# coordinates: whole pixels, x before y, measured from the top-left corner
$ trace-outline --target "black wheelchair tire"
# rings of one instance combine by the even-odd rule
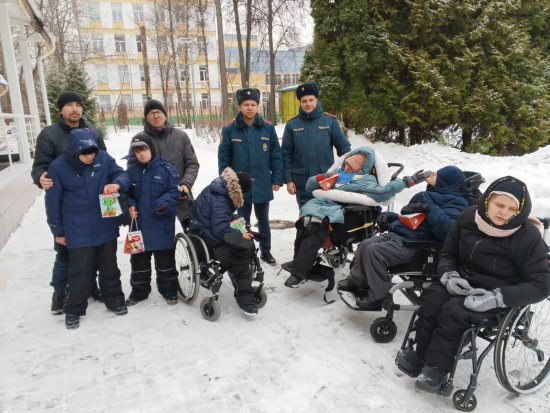
[[[370,333],[374,340],[379,343],[386,343],[390,342],[395,338],[397,331],[397,327],[394,321],[389,319],[385,317],[381,317],[376,319],[371,323],[370,328]]]

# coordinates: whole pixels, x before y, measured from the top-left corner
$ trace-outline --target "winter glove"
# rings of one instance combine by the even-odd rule
[[[166,210],[167,206],[168,205],[162,204],[161,204],[158,209],[157,212],[160,213],[164,212]]]
[[[430,209],[430,204],[424,203],[411,203],[404,206],[401,211],[401,215],[404,215],[416,213],[423,213],[427,215],[429,213]]]
[[[479,288],[473,288],[469,285],[468,281],[460,277],[457,271],[450,271],[446,272],[441,276],[440,281],[446,288],[449,294],[453,296],[463,295],[463,296],[479,294],[484,294],[486,290]]]
[[[388,215],[384,213],[382,213],[378,215],[376,219],[376,223],[381,232],[386,232],[389,228],[389,222]]]
[[[415,185],[423,182],[429,177],[432,175],[432,172],[428,170],[428,171],[419,170],[412,175],[410,176],[405,176],[403,179],[407,187],[411,187]]]
[[[483,294],[479,295],[470,295],[464,299],[464,307],[472,311],[479,312],[483,312],[488,311],[492,309],[505,307],[502,294],[499,288],[492,291],[487,291]]]

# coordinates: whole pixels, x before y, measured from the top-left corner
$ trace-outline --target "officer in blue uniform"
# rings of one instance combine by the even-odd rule
[[[284,181],[287,185],[287,190],[289,194],[297,196],[297,201],[300,207],[314,197],[305,188],[307,180],[312,176],[326,172],[334,162],[333,148],[336,148],[338,157],[350,151],[351,147],[349,142],[333,115],[323,112],[322,106],[319,100],[319,86],[314,83],[308,82],[299,85],[296,91],[296,95],[300,102],[299,114],[287,122],[283,136],[282,145]]]
[[[222,138],[218,150],[218,163],[220,175],[228,166],[237,172],[246,172],[254,181],[251,191],[244,195],[244,204],[238,213],[244,217],[248,226],[250,225],[250,217],[253,205],[258,224],[259,233],[263,236],[260,242],[261,259],[271,265],[277,264],[271,253],[271,238],[269,220],[269,203],[274,198],[273,191],[278,191],[283,183],[281,149],[274,126],[263,119],[258,113],[258,106],[260,99],[260,90],[253,88],[247,88],[236,91],[236,97],[239,107],[239,112],[234,120],[222,129]]]

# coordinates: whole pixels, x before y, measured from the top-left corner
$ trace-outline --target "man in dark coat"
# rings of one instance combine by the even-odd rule
[[[192,144],[187,134],[182,130],[176,129],[172,124],[167,121],[165,108],[161,102],[152,99],[146,102],[144,109],[144,122],[143,120],[144,131],[139,133],[138,137],[142,135],[148,136],[153,142],[156,153],[175,167],[179,175],[179,189],[182,195],[176,209],[176,213],[179,220],[184,228],[188,228],[189,210],[189,205],[188,198],[192,198],[192,187],[197,177],[199,169],[199,163]]]
[[[354,263],[350,269],[350,276],[338,283],[338,290],[351,292],[368,289],[368,295],[356,297],[356,307],[365,310],[380,310],[382,301],[392,286],[392,280],[388,278],[387,268],[396,265],[409,262],[415,253],[416,249],[404,246],[407,239],[418,240],[434,240],[443,241],[451,226],[458,216],[468,205],[466,194],[462,189],[465,178],[463,172],[455,166],[448,166],[438,170],[426,179],[428,186],[426,191],[415,194],[407,205],[401,210],[401,214],[421,213],[425,215],[425,219],[414,231],[401,222],[397,213],[391,212],[384,212],[377,217],[377,222],[381,229],[388,229],[388,232],[368,239],[359,244],[356,251]]]
[[[58,123],[44,128],[37,137],[35,153],[31,174],[34,183],[40,188],[47,190],[54,184],[48,175],[47,171],[51,162],[64,153],[72,139],[71,131],[75,129],[88,129],[97,141],[99,149],[106,150],[104,141],[99,131],[88,125],[82,117],[83,113],[83,99],[76,92],[66,91],[61,94],[57,101],[57,106],[60,112]],[[54,242],[54,248],[56,255],[52,272],[52,279],[50,284],[54,289],[51,305],[51,313],[57,315],[62,314],[62,308],[68,281],[68,275],[69,259],[66,247]],[[93,298],[97,300],[103,300],[99,289],[96,284],[92,291]]]
[[[351,146],[334,116],[324,112],[319,97],[319,87],[314,83],[308,82],[298,86],[295,93],[300,103],[299,114],[286,123],[281,146],[283,158],[283,173],[288,193],[296,196],[300,208],[308,201],[313,198],[312,194],[306,190],[306,183],[310,177],[326,172],[334,162],[333,148],[336,148],[338,157],[350,151]]]
[[[261,260],[273,265],[277,262],[271,254],[271,236],[269,220],[269,203],[274,198],[273,191],[278,191],[283,184],[281,151],[275,128],[258,114],[258,106],[260,99],[260,90],[251,88],[239,89],[236,94],[239,110],[235,120],[223,128],[221,141],[218,150],[218,167],[220,175],[228,165],[234,170],[246,172],[255,181],[251,191],[244,196],[244,205],[238,212],[245,218],[246,224],[250,227],[250,218],[253,205],[258,224],[258,229],[263,237],[260,241]]]
[[[48,175],[53,181],[52,187],[47,190],[45,199],[48,223],[57,243],[67,246],[69,257],[69,278],[67,294],[64,305],[65,323],[68,330],[79,327],[79,317],[86,314],[87,303],[94,277],[94,269],[96,265],[99,272],[99,281],[106,307],[118,315],[127,314],[120,279],[120,271],[117,265],[116,255],[119,232],[119,224],[116,218],[104,218],[102,215],[99,195],[104,194],[112,194],[127,191],[129,184],[129,177],[105,151],[100,150],[91,131],[84,129],[77,129],[73,132],[74,138],[64,154],[53,161],[48,169]]]
[[[176,269],[174,243],[173,238],[175,231],[176,206],[179,200],[178,179],[178,174],[175,168],[156,153],[152,140],[146,134],[132,138],[129,149],[134,153],[131,166],[127,170],[130,180],[127,203],[129,207],[130,217],[136,220],[136,227],[142,232],[144,244],[144,251],[137,254],[132,254],[130,258],[132,271],[131,280],[132,291],[125,303],[130,306],[134,305],[147,298],[151,291],[151,258],[154,254],[157,287],[160,294],[164,297],[168,304],[174,304],[178,303],[177,292],[177,281],[178,273]]]
[[[227,271],[235,290],[235,296],[237,303],[243,312],[248,315],[256,315],[258,311],[254,296],[254,291],[252,285],[252,275],[250,269],[250,261],[255,253],[253,245],[248,249],[242,250],[238,249],[227,240],[231,236],[237,236],[249,240],[253,240],[253,234],[249,232],[244,232],[231,226],[232,221],[240,217],[234,212],[244,205],[244,195],[252,189],[252,181],[249,175],[244,172],[235,173],[229,166],[222,172],[221,176],[217,178],[199,194],[192,208],[190,216],[190,230],[201,235],[216,260],[220,262],[221,267]]]
[[[478,205],[466,209],[458,218],[448,234],[440,254],[437,272],[439,280],[423,292],[421,305],[417,312],[418,318],[415,323],[416,337],[416,348],[400,351],[395,362],[401,370],[411,377],[418,377],[415,384],[417,388],[432,393],[439,393],[453,366],[460,341],[465,331],[472,326],[508,308],[529,305],[545,300],[550,294],[550,269],[548,265],[547,248],[539,230],[528,220],[531,209],[531,202],[526,185],[516,178],[508,176],[498,179],[489,185]]]

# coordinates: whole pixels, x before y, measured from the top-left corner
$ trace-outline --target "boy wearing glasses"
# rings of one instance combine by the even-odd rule
[[[182,195],[176,207],[176,214],[184,229],[188,226],[189,214],[189,204],[187,198],[192,198],[192,194],[191,189],[197,177],[199,168],[199,163],[189,137],[183,130],[177,129],[167,120],[167,114],[163,104],[159,101],[151,99],[144,105],[144,122],[143,120],[144,131],[139,133],[136,137],[146,136],[150,138],[153,144],[156,154],[161,156],[165,160],[174,166],[179,175],[178,188]]]
[[[129,183],[128,175],[124,171],[108,153],[99,149],[95,136],[89,129],[76,129],[71,132],[73,137],[66,151],[50,164],[47,173],[54,183],[45,193],[47,221],[57,243],[66,246],[69,255],[68,286],[64,304],[65,324],[67,329],[79,328],[79,317],[86,314],[87,300],[93,284],[95,266],[99,272],[99,283],[106,307],[119,316],[127,313],[120,278],[120,271],[117,264],[116,255],[119,232],[118,220],[114,218],[102,218],[99,195],[104,194],[112,194],[127,190]]]
[[[178,303],[177,292],[177,279],[178,273],[176,269],[174,243],[176,208],[180,193],[178,189],[178,175],[176,169],[157,154],[152,140],[144,135],[137,135],[131,140],[130,149],[131,153],[127,172],[130,177],[130,185],[127,202],[131,219],[136,219],[137,225],[143,236],[145,252],[131,255],[131,281],[132,291],[126,303],[129,307],[147,298],[151,291],[151,256],[154,255],[157,287],[159,292],[169,305]]]

